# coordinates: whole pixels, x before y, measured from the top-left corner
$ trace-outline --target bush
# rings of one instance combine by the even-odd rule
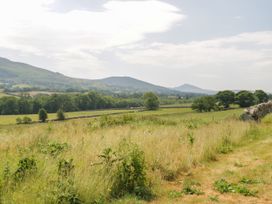
[[[218,110],[218,107],[216,103],[217,102],[215,98],[216,97],[208,96],[203,96],[205,97],[201,97],[195,100],[192,105],[192,109],[195,110],[199,111],[200,112],[209,112],[213,110]]]
[[[18,117],[17,119],[16,117],[16,124],[22,124],[22,118]]]
[[[144,96],[144,105],[147,110],[157,110],[159,107],[159,100],[157,96],[158,95],[153,94],[155,93],[149,92],[147,93],[145,93]]]
[[[32,123],[32,119],[26,116],[25,116],[22,121],[23,124],[31,124]]]
[[[138,146],[128,144],[124,144],[122,148],[125,147],[121,152],[120,156],[123,160],[117,164],[117,169],[113,177],[113,184],[111,188],[110,193],[113,198],[118,198],[122,197],[126,195],[131,195],[136,196],[141,199],[150,200],[153,196],[146,174],[146,169],[144,155],[143,151],[139,150]]]
[[[24,180],[24,179],[26,176],[31,174],[37,170],[37,165],[35,160],[34,159],[24,158],[19,161],[18,167],[14,174],[14,180],[16,181],[20,181]]]
[[[47,112],[46,110],[42,108],[41,110],[40,108],[38,115],[39,115],[39,119],[41,122],[45,122],[48,117]]]
[[[60,108],[57,112],[57,119],[60,120],[65,120],[65,118],[66,118],[63,110],[61,109]]]

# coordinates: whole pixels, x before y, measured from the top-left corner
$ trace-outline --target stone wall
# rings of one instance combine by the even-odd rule
[[[245,113],[241,115],[241,119],[244,120],[252,120],[259,121],[267,115],[267,114],[272,113],[272,101],[270,101],[266,103],[262,103],[252,107],[245,109]]]

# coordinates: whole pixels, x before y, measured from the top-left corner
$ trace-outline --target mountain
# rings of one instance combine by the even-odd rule
[[[161,93],[161,94],[166,93],[179,94],[178,91],[172,90],[171,89],[160,86],[154,85],[150,83],[133,78],[129,77],[120,77],[116,76],[118,77],[111,77],[99,80],[95,80],[95,81],[106,85],[110,87],[112,87],[113,91],[119,91],[117,90],[127,91],[142,92],[142,90],[154,92]]]
[[[173,89],[184,93],[194,93],[199,94],[212,95],[217,93],[216,91],[203,89],[196,86],[195,86],[188,84],[183,84],[183,85],[176,87]]]
[[[171,95],[173,94],[178,95],[182,95],[179,91],[159,86],[129,77],[111,77],[103,79],[92,80],[86,79],[79,79],[68,77],[62,74],[55,72],[50,71],[30,65],[24,63],[16,62],[4,58],[0,58],[0,85],[5,87],[9,89],[14,89],[24,87],[48,90],[55,90],[59,91],[70,90],[95,90],[111,92],[118,93],[122,92],[131,93],[143,92],[152,91],[161,94]]]

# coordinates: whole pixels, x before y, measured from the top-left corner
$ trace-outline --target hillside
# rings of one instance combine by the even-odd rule
[[[177,91],[173,90],[160,86],[154,85],[150,83],[136,79],[129,77],[123,77],[117,76],[115,77],[111,77],[103,79],[97,80],[95,80],[95,81],[108,86],[112,88],[112,91],[121,91],[119,90],[125,91],[142,92],[142,90],[155,92],[163,94],[166,93],[177,94],[181,94]]]
[[[11,89],[23,87],[43,89],[50,90],[61,90],[61,91],[70,89],[83,90],[88,90],[92,89],[117,93],[124,92],[130,93],[151,91],[155,92],[159,94],[176,94],[183,95],[178,91],[158,86],[142,81],[129,77],[113,77],[102,79],[97,80],[81,79],[71,78],[59,73],[53,72],[26,64],[9,60],[4,58],[0,58],[0,83],[5,84],[5,87]]]
[[[211,95],[216,94],[216,91],[203,89],[196,86],[195,86],[188,84],[184,84],[182,85],[174,88],[174,90],[175,90],[186,93],[193,93],[202,94]]]

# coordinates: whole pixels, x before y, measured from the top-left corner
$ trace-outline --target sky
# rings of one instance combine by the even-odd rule
[[[168,87],[173,87],[188,83],[208,89],[220,90],[227,89],[246,89],[250,90],[261,89],[272,92],[272,0],[266,0],[23,0],[0,0],[0,57],[5,57],[11,60],[23,62],[67,75],[72,77],[94,79],[112,76],[129,76],[156,84]]]

